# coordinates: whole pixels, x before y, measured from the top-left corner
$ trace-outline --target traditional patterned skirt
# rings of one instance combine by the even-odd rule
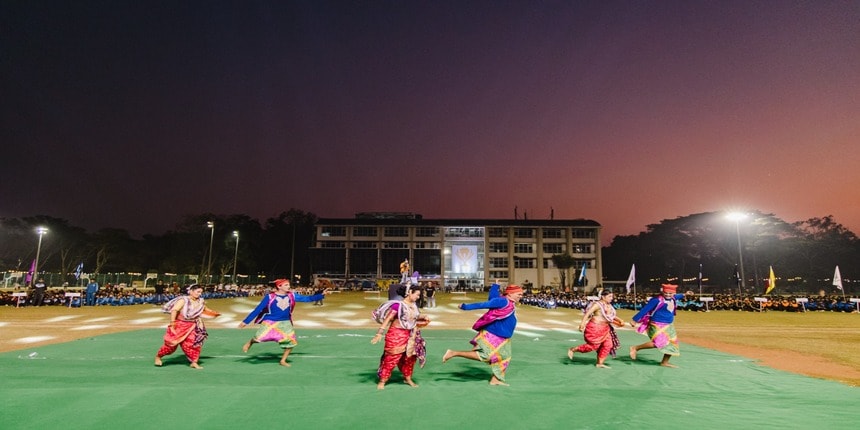
[[[384,350],[377,373],[381,381],[386,381],[390,378],[392,370],[396,367],[400,370],[404,377],[411,378],[414,370],[414,365],[416,361],[420,361],[422,368],[426,357],[424,345],[424,341],[420,334],[419,330],[411,330],[395,327],[390,327],[386,333]]]
[[[280,321],[262,320],[254,338],[254,342],[277,342],[282,349],[289,349],[295,347],[298,343],[295,331],[291,321]]]
[[[679,345],[676,332],[673,324],[669,323],[661,323],[651,321],[648,326],[647,334],[657,349],[659,349],[662,353],[673,356],[679,356],[680,354]]]
[[[196,362],[198,360],[203,344],[208,336],[208,334],[202,321],[198,319],[193,321],[176,320],[172,326],[167,327],[164,337],[164,343],[157,354],[158,358],[171,354],[180,346],[188,359],[192,362]]]
[[[604,358],[611,354],[614,358],[616,355],[616,350],[620,344],[617,336],[610,324],[598,324],[590,320],[585,328],[584,339],[586,343],[576,348],[576,352],[590,352],[596,350],[599,358]]]
[[[482,330],[470,341],[481,360],[490,364],[493,375],[500,381],[505,381],[505,374],[511,359],[511,343],[510,339],[497,336],[485,330]]]

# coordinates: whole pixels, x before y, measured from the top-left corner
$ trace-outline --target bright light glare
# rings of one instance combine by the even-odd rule
[[[747,218],[747,214],[740,212],[731,212],[726,215],[727,220],[728,219],[737,222],[746,218]]]

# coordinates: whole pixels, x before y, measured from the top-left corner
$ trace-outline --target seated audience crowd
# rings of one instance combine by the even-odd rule
[[[154,290],[147,289],[143,291],[133,288],[122,288],[108,283],[98,291],[95,298],[96,306],[120,306],[145,304],[154,305],[160,305],[184,293],[184,289],[177,284],[170,287],[161,295],[156,295]],[[267,285],[256,285],[236,287],[226,285],[207,285],[204,289],[203,298],[208,299],[256,296],[269,291]],[[71,307],[80,307],[85,297],[85,293],[77,290],[69,290],[61,288],[49,288],[45,293],[42,305],[47,306],[55,305],[69,306],[71,300]],[[18,306],[18,297],[13,297],[12,292],[28,291],[22,289],[17,291],[3,291],[0,295],[0,306]],[[34,305],[32,290],[20,306],[30,306]],[[81,292],[80,297],[66,297],[66,292]]]
[[[763,296],[768,299],[765,303],[753,300],[757,295],[718,294],[706,295],[714,300],[708,303],[702,302],[697,294],[687,290],[684,299],[678,301],[678,310],[683,311],[774,311],[797,312],[809,311],[856,312],[858,305],[839,295],[819,296]],[[128,289],[109,284],[101,288],[96,296],[96,306],[121,306],[147,304],[152,305],[160,305],[183,293],[184,289],[175,283],[166,289],[165,294],[157,295],[150,289],[143,291],[134,288]],[[521,303],[546,309],[565,308],[584,310],[596,292],[589,293],[577,292],[563,292],[550,288],[540,290],[534,289],[523,296]],[[258,296],[270,292],[270,286],[261,284],[236,287],[228,285],[207,285],[204,289],[203,298],[208,299]],[[613,305],[618,309],[636,310],[644,306],[652,295],[648,293],[633,293],[616,292]],[[80,307],[85,297],[83,293],[78,297],[66,297],[67,289],[51,288],[45,293],[43,305],[69,306],[70,299],[72,307]],[[28,291],[23,289],[0,292],[0,306],[18,306],[18,298],[11,294],[15,292]],[[312,295],[320,290],[313,287],[297,287],[296,291],[301,294]],[[33,295],[31,290],[27,296],[19,306],[32,306]],[[809,300],[805,303],[798,303],[797,297],[805,297]]]
[[[857,304],[849,301],[847,297],[843,299],[842,295],[818,296],[760,296],[768,298],[767,302],[758,302],[753,299],[759,295],[740,296],[736,294],[713,294],[706,297],[713,297],[713,301],[706,304],[700,300],[698,295],[689,290],[683,299],[678,301],[678,311],[730,310],[737,311],[776,311],[795,312],[812,311],[857,312]],[[567,292],[560,292],[550,289],[534,292],[527,293],[520,302],[527,305],[550,309],[560,307],[584,310],[590,301],[588,297],[593,296],[597,293]],[[616,292],[613,305],[617,309],[637,310],[644,306],[653,294],[641,293],[636,294],[621,292]],[[803,303],[798,303],[796,298],[807,297],[809,302]]]

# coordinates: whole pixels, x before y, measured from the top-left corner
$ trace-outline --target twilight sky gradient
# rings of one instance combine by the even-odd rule
[[[531,218],[556,219],[591,218],[604,225],[606,242],[617,234],[634,234],[663,219],[725,209],[762,210],[790,222],[831,214],[856,234],[860,231],[860,2],[856,1],[245,1],[17,1],[0,3],[0,217],[52,215],[89,229],[117,226],[135,234],[167,232],[185,213],[247,214],[262,221],[292,207],[329,217],[350,217],[362,211],[412,211],[430,218],[513,218],[514,207]]]

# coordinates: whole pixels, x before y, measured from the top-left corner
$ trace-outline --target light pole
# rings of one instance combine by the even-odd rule
[[[239,240],[240,236],[238,231],[233,231],[233,235],[236,239],[234,255],[233,269],[232,280],[234,286],[238,286],[236,279],[237,269],[237,262],[238,250]]]
[[[35,257],[34,266],[33,276],[31,278],[31,286],[33,283],[38,277],[38,269],[42,239],[44,235],[48,232],[48,229],[40,226],[36,228],[36,231],[39,236],[36,255]]]
[[[210,230],[210,239],[208,259],[207,272],[207,283],[211,283],[211,277],[212,255],[213,250],[214,230],[215,224],[211,221],[207,222],[207,226]]]
[[[295,224],[296,220],[293,217],[292,224],[292,239],[291,252],[290,273],[290,277],[291,283],[294,276],[294,262],[295,242],[296,228]]]
[[[745,288],[745,280],[743,260],[741,237],[739,227],[739,222],[747,217],[747,215],[743,213],[737,212],[732,212],[727,215],[727,218],[734,221],[736,225],[737,241],[738,245],[739,263],[740,274],[739,287],[739,294],[742,295],[742,292]]]

